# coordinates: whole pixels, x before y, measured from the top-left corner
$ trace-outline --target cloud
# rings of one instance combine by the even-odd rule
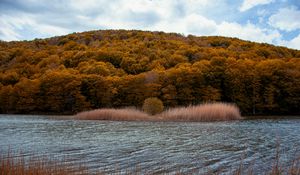
[[[55,35],[60,35],[70,33],[71,31],[67,29],[61,27],[37,22],[37,21],[33,16],[26,14],[21,13],[15,16],[0,15],[0,22],[2,25],[0,31],[0,38],[6,41],[28,39],[23,37],[20,33],[27,32],[35,33],[39,35],[41,37],[47,37]]]
[[[15,40],[19,40],[21,37],[6,21],[3,21],[3,19],[0,19],[1,26],[0,31],[0,38],[1,40],[10,41]]]
[[[298,36],[294,38],[290,41],[289,40],[286,44],[287,47],[294,48],[300,50],[300,33]]]
[[[197,14],[191,14],[184,17],[185,18],[181,18],[170,20],[163,20],[158,23],[150,28],[152,30],[157,30],[169,32],[181,33],[185,34],[206,35],[211,35],[216,31],[217,27],[217,26],[216,22],[205,17]]]
[[[299,35],[288,41],[284,40],[279,41],[278,44],[284,46],[291,48],[297,49],[300,50],[300,33]]]
[[[269,24],[274,27],[284,31],[291,31],[295,30],[300,29],[300,11],[296,9],[297,8],[293,6],[291,7],[285,8],[281,8],[276,14],[272,15],[269,19]]]
[[[68,33],[104,29],[131,29],[172,32],[185,34],[202,35],[210,36],[215,35],[234,37],[252,41],[285,45],[291,47],[296,48],[297,39],[288,41],[284,38],[287,33],[280,33],[284,29],[288,32],[299,28],[299,23],[295,16],[300,16],[295,7],[286,8],[280,9],[274,14],[273,7],[259,8],[258,11],[250,11],[247,13],[240,13],[256,6],[270,3],[276,0],[244,0],[242,5],[235,3],[230,3],[226,0],[138,0],[116,0],[112,1],[106,0],[52,0],[51,2],[46,0],[0,0],[0,39],[8,41],[50,37],[57,35],[63,35]],[[298,35],[297,31],[293,31],[293,36]]]
[[[254,7],[259,5],[263,5],[268,4],[274,1],[275,0],[244,0],[243,3],[239,9],[242,12],[246,11]]]
[[[222,22],[218,27],[218,29],[217,33],[223,36],[236,37],[246,40],[248,40],[258,42],[274,43],[279,38],[281,38],[281,34],[276,30],[273,30],[265,28],[261,28],[251,23],[247,23],[246,25],[241,25],[237,23]]]
[[[179,32],[184,34],[205,35],[211,36],[213,35],[233,37],[237,37],[241,39],[259,42],[276,43],[278,39],[281,39],[281,34],[276,30],[269,29],[265,28],[261,28],[249,22],[244,25],[234,22],[222,21],[224,22],[219,23],[200,15],[195,14],[191,14],[184,18],[171,21],[163,21],[156,25],[151,28],[153,30],[161,30],[169,32]]]

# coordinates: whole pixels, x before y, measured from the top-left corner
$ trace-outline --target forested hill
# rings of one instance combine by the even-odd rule
[[[232,102],[237,104],[244,114],[299,114],[300,104],[300,51],[266,44],[260,44],[241,40],[234,38],[185,36],[172,33],[117,30],[104,30],[70,34],[65,36],[18,42],[0,42],[0,113],[73,113],[94,108],[134,106],[140,107],[145,99],[149,97],[157,97],[161,99],[166,107],[183,106],[205,102],[218,101]]]

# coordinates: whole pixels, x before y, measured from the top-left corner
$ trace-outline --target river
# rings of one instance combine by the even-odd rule
[[[300,140],[300,119],[283,119],[249,120],[222,122],[189,123],[181,122],[126,122],[104,121],[71,120],[55,119],[49,116],[25,115],[0,115],[0,153],[5,155],[8,151],[26,156],[45,156],[56,159],[63,159],[74,164],[84,165],[92,171],[113,172],[117,169],[122,170],[129,170],[135,167],[142,173],[170,173],[179,172],[200,174],[210,172],[220,172],[226,174],[230,174],[242,164],[244,169],[250,168],[255,170],[255,175],[268,171],[274,163],[277,151],[279,151],[280,161],[284,167],[290,165],[291,161],[299,156]]]

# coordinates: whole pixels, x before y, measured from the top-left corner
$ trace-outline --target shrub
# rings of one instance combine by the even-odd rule
[[[159,99],[155,97],[153,97],[145,99],[144,103],[142,108],[144,112],[145,112],[152,115],[158,114],[162,112],[164,108],[163,102]]]

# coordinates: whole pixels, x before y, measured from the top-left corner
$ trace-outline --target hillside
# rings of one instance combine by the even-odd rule
[[[70,34],[65,36],[18,42],[0,42],[0,113],[39,113],[60,114],[73,113],[90,109],[109,107],[140,106],[147,97],[157,97],[161,99],[166,107],[183,106],[213,101],[235,102],[241,109],[243,114],[299,114],[300,102],[300,51],[286,48],[240,40],[236,38],[183,36],[179,34],[158,32],[115,30],[104,30]]]

